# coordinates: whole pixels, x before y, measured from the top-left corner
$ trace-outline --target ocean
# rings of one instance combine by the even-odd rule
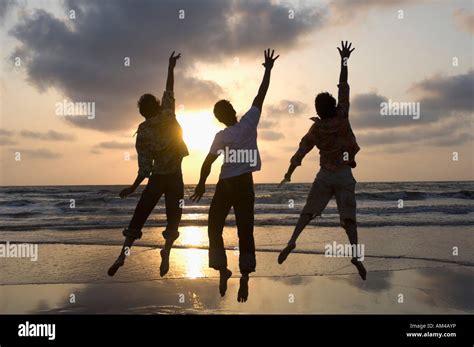
[[[239,283],[239,241],[232,211],[223,233],[229,268],[234,274],[225,297],[221,298],[217,291],[218,272],[208,266],[207,212],[215,185],[208,185],[206,194],[199,204],[189,201],[195,186],[187,186],[180,234],[171,251],[170,271],[163,279],[160,275],[160,251],[164,242],[161,232],[165,224],[164,201],[160,202],[145,225],[143,238],[135,242],[125,266],[112,278],[107,275],[107,270],[119,253],[124,239],[120,230],[128,225],[141,192],[122,200],[117,195],[124,186],[96,186],[0,187],[0,242],[25,243],[37,247],[37,262],[27,258],[1,258],[0,295],[0,313],[227,313],[474,313],[473,291],[474,247],[473,231],[474,219],[474,182],[394,182],[390,183],[358,183],[356,190],[358,207],[359,243],[364,246],[364,264],[368,271],[367,281],[362,281],[348,258],[324,256],[327,244],[347,244],[347,237],[340,225],[334,199],[321,216],[308,226],[297,241],[297,247],[282,266],[277,263],[278,254],[287,243],[310,188],[310,184],[289,184],[280,189],[274,184],[256,184],[255,223],[255,245],[257,256],[257,271],[251,275],[249,300],[244,306],[236,300]],[[407,304],[401,305],[396,301],[401,292],[406,296]],[[68,300],[70,293],[76,293],[79,303],[71,304]],[[185,304],[177,303],[177,293],[185,293]],[[288,303],[289,292],[297,298],[295,303]],[[403,199],[403,208],[399,208],[399,199]]]
[[[135,208],[140,193],[143,188],[139,188],[135,194],[125,199],[120,199],[117,194],[124,186],[115,185],[101,186],[91,185],[89,186],[40,186],[0,187],[0,231],[21,231],[106,229],[123,228],[127,226]],[[358,226],[370,228],[392,226],[474,226],[474,181],[465,182],[414,182],[358,183],[356,189]],[[255,226],[291,226],[296,223],[300,211],[303,206],[311,184],[297,184],[291,183],[279,189],[276,184],[255,184]],[[185,191],[185,204],[181,226],[206,226],[208,209],[216,185],[207,185],[207,191],[200,203],[194,203],[189,200],[195,185],[187,185]],[[340,225],[334,198],[315,224],[330,227]],[[145,226],[163,226],[165,222],[164,199],[161,199]],[[228,226],[235,225],[232,211],[228,219]]]

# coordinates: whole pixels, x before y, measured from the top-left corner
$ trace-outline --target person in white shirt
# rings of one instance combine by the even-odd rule
[[[258,93],[251,107],[239,122],[236,116],[236,112],[230,102],[226,100],[221,100],[214,105],[214,115],[221,122],[226,125],[225,129],[217,133],[201,169],[200,180],[191,199],[198,202],[205,192],[205,182],[210,173],[213,162],[223,153],[224,159],[219,178],[209,211],[208,231],[209,239],[209,266],[220,271],[220,282],[219,289],[221,296],[224,296],[227,288],[227,281],[233,273],[227,268],[227,261],[222,234],[225,221],[231,207],[233,207],[238,231],[239,243],[239,267],[242,275],[238,295],[238,302],[247,302],[249,274],[256,270],[255,244],[253,235],[254,217],[254,193],[252,172],[261,170],[261,161],[257,145],[257,129],[264,100],[269,86],[271,71],[275,61],[279,56],[274,57],[274,50],[267,49],[264,53],[265,61],[262,65],[266,68]]]

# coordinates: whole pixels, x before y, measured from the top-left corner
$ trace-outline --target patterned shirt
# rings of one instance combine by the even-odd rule
[[[175,103],[173,91],[165,91],[162,98],[162,111],[156,116],[149,118],[140,124],[137,131],[136,148],[138,156],[139,174],[148,178],[151,174],[169,174],[181,171],[181,162],[183,158],[189,154],[187,147],[183,140],[182,133],[182,128],[176,119],[175,110]]]
[[[319,149],[320,157],[320,166],[334,172],[340,167],[344,165],[348,165],[353,168],[356,167],[355,156],[360,149],[357,142],[349,121],[349,93],[350,89],[348,83],[342,83],[338,85],[338,103],[335,116],[327,119],[322,119],[315,117],[311,118],[314,122],[306,135],[302,138],[297,151],[291,159],[291,163],[296,166],[299,166],[306,154],[310,152],[315,145]]]

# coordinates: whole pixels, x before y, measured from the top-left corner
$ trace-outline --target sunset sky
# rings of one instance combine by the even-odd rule
[[[131,184],[137,172],[134,134],[142,118],[136,106],[139,95],[149,92],[161,98],[165,85],[168,57],[172,50],[183,53],[175,70],[175,90],[177,113],[191,154],[183,162],[185,183],[197,183],[200,167],[216,132],[222,128],[211,113],[214,103],[222,98],[230,99],[240,116],[248,110],[257,92],[264,70],[262,66],[264,49],[273,47],[280,56],[275,65],[259,128],[259,146],[262,158],[262,170],[254,175],[256,182],[276,182],[281,179],[300,139],[312,123],[309,118],[315,115],[313,102],[316,94],[325,90],[337,95],[339,56],[336,46],[343,40],[350,40],[356,49],[349,60],[349,83],[351,87],[351,124],[361,147],[354,175],[358,181],[399,181],[474,180],[472,123],[474,91],[473,48],[474,10],[472,1],[373,0],[305,1],[129,1],[125,0],[87,1],[0,1],[0,38],[2,58],[0,62],[0,185]],[[420,120],[409,116],[382,117],[379,103],[389,100],[400,102],[420,102]],[[80,102],[96,102],[96,118],[55,115],[56,103],[66,100]],[[311,182],[319,168],[319,154],[314,149],[294,174],[295,182]],[[215,182],[220,171],[217,161],[208,182]],[[288,113],[288,105],[294,105],[295,113]],[[458,152],[458,161],[453,160],[453,152]],[[123,65],[128,56],[131,66]],[[14,160],[19,151],[22,160]]]

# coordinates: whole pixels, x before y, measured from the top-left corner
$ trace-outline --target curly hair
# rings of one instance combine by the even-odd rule
[[[323,93],[318,94],[315,99],[315,106],[317,114],[319,115],[321,119],[325,119],[333,117],[335,115],[336,107],[336,100],[330,93],[326,92],[321,92]]]

